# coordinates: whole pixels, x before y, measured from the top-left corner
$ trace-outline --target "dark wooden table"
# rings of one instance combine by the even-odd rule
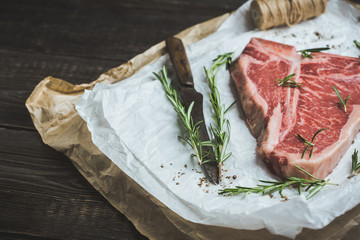
[[[106,0],[102,1],[90,0],[2,0],[0,10],[0,239],[145,239],[124,216],[113,208],[77,171],[68,158],[44,144],[34,127],[25,106],[25,101],[39,81],[50,75],[78,84],[94,80],[102,73],[125,62],[153,45],[178,32],[193,25],[234,10],[244,2],[243,0],[196,0]]]

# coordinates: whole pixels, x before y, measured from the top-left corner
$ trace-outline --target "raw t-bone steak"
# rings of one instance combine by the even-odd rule
[[[242,107],[252,134],[257,140],[257,152],[272,172],[281,177],[294,176],[309,177],[293,166],[299,166],[315,176],[323,179],[332,172],[355,138],[360,128],[360,58],[347,57],[324,53],[312,53],[313,58],[304,58],[296,51],[295,47],[257,38],[253,38],[243,51],[239,59],[233,62],[230,72],[235,83]],[[277,86],[275,80],[284,78],[293,73],[297,74],[293,78],[296,82],[305,84],[301,88],[295,87]],[[313,155],[309,158],[310,148],[301,159],[306,146],[303,140],[296,134],[299,134],[309,141],[317,131],[324,128],[328,129],[319,133],[314,139]],[[335,85],[344,100],[349,94],[346,113],[332,86]]]

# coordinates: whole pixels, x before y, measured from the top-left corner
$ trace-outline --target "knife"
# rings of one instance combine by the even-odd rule
[[[173,81],[175,89],[179,92],[181,100],[187,110],[192,102],[194,102],[194,106],[192,110],[191,115],[195,124],[201,121],[199,125],[199,136],[201,141],[209,141],[209,136],[206,127],[203,112],[203,98],[202,94],[196,91],[194,87],[194,83],[192,74],[190,66],[183,43],[182,43],[181,39],[175,37],[171,37],[166,40],[166,44],[169,54],[177,75],[177,81]],[[214,184],[219,184],[219,169],[216,161],[211,161],[202,164],[201,166],[208,180]],[[209,147],[203,147],[203,151],[210,153],[204,160],[209,160],[209,156],[214,156],[213,148]]]

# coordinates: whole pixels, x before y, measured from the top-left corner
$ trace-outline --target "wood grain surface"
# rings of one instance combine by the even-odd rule
[[[0,10],[0,239],[145,239],[124,216],[113,208],[77,171],[68,158],[45,145],[36,131],[25,107],[25,101],[39,81],[50,75],[76,84],[93,81],[102,73],[125,62],[155,44],[180,31],[193,25],[234,10],[242,4],[245,0],[226,0],[222,1],[208,0],[110,0],[103,1],[93,0],[2,0]]]

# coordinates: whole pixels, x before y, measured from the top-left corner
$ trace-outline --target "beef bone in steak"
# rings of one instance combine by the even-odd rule
[[[315,176],[323,179],[332,172],[355,138],[360,128],[360,58],[347,57],[324,53],[312,53],[313,58],[304,58],[296,52],[295,47],[257,38],[252,38],[238,59],[234,61],[230,69],[231,76],[236,86],[237,92],[251,132],[257,140],[257,152],[272,172],[281,177],[296,176],[310,178],[293,166],[297,165]],[[284,78],[293,73],[297,74],[293,78],[296,82],[305,84],[302,88],[296,88],[277,86],[275,80]],[[309,159],[310,147],[302,159],[301,156],[306,147],[298,134],[310,141],[315,132],[323,128],[327,128],[315,137],[313,155]],[[345,112],[334,90],[333,85],[338,89],[343,99],[351,95]]]

